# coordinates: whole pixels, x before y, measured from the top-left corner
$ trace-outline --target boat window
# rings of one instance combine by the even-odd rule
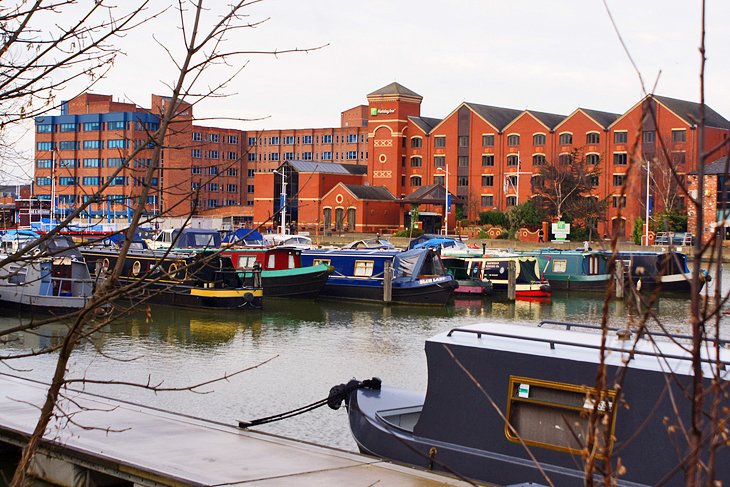
[[[552,272],[556,273],[565,273],[567,268],[567,260],[563,259],[559,259],[557,260],[553,260]]]
[[[253,267],[256,260],[256,256],[239,256],[238,260],[238,264],[237,267],[240,268],[251,268]]]
[[[295,268],[296,267],[295,260],[295,255],[290,253],[289,255],[288,253],[288,268],[291,269]]]
[[[312,265],[321,265],[323,264],[329,266],[330,264],[330,259],[313,259],[313,261]]]
[[[268,259],[267,266],[268,269],[274,269],[275,267],[275,253],[274,255],[273,253],[268,255]]]
[[[373,261],[369,261],[355,260],[354,275],[356,277],[371,277],[373,274],[373,269],[374,263]]]
[[[601,451],[606,451],[603,443],[606,431],[613,433],[616,412],[614,406],[616,392],[612,390],[604,391],[600,398],[595,388],[581,385],[568,384],[521,377],[511,376],[508,391],[507,418],[508,424],[505,425],[505,434],[510,441],[519,442],[519,438],[527,444],[576,454],[580,454],[585,445],[588,435],[589,415],[599,397],[597,409],[600,416],[596,422],[598,445]],[[607,449],[612,448],[612,440]]]

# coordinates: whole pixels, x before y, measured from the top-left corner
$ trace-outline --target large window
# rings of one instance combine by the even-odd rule
[[[49,151],[53,150],[54,146],[54,142],[38,142],[37,145],[37,150],[40,151]]]
[[[347,137],[347,143],[357,143],[357,134],[348,134]]]
[[[485,147],[493,147],[494,145],[494,134],[485,134],[487,135],[482,135],[482,146]]]
[[[612,204],[613,208],[624,208],[626,205],[626,196],[616,196],[616,195],[612,197]]]
[[[125,160],[124,158],[108,158],[107,161],[107,167],[121,167],[123,164]]]
[[[544,146],[546,143],[546,135],[544,134],[534,134],[533,137],[533,145],[536,146]]]
[[[100,140],[84,140],[83,143],[83,148],[86,149],[98,149],[103,148],[103,142]]]
[[[441,148],[447,147],[446,146],[446,137],[444,136],[438,136],[434,137],[434,147]]]
[[[419,156],[415,156],[410,158],[410,166],[413,167],[422,167],[422,158]]]
[[[680,130],[672,130],[672,142],[677,143],[682,143],[686,142],[686,130],[682,129]]]
[[[84,186],[98,186],[99,184],[100,178],[96,176],[85,176],[82,181]]]
[[[280,137],[278,136],[273,136],[275,137],[271,137],[270,144],[273,145],[279,145],[280,143]]]
[[[484,154],[486,155],[482,155],[482,166],[485,167],[490,167],[494,166],[494,155],[492,154]]]
[[[304,135],[306,136],[302,136],[302,143],[305,144],[312,144],[313,142],[313,136],[311,135]]]
[[[198,159],[202,158],[202,149],[193,149],[192,148],[191,153],[192,158]]]
[[[494,185],[494,176],[492,175],[482,175],[481,178],[481,185],[484,187],[490,187]]]
[[[83,167],[92,167],[94,168],[103,167],[103,162],[102,164],[103,159],[95,158],[84,158],[83,161]]]
[[[544,154],[534,154],[532,157],[532,162],[534,166],[542,166],[546,164],[546,158]]]
[[[585,159],[587,164],[592,165],[598,165],[600,161],[600,156],[599,154],[591,153],[592,154],[587,154]]]
[[[572,133],[561,133],[559,136],[559,141],[560,145],[571,145],[573,141],[572,138]]]
[[[412,187],[420,187],[422,184],[422,180],[421,176],[411,176],[410,181],[411,188]]]
[[[489,207],[493,206],[493,196],[491,195],[482,195],[481,198],[481,206],[485,207]]]
[[[422,138],[420,137],[412,137],[411,140],[411,148],[421,148],[422,146]]]
[[[322,135],[322,143],[331,144],[332,142],[332,135],[328,134],[329,135]]]
[[[510,155],[508,156],[507,157],[507,166],[518,166],[519,164],[519,156],[517,155]]]
[[[53,159],[39,159],[37,160],[36,161],[36,167],[39,168],[52,168],[53,163]]]
[[[60,132],[76,132],[77,130],[77,124],[75,123],[62,123],[58,126],[60,127]]]
[[[354,275],[356,277],[371,277],[373,274],[374,265],[374,261],[369,261],[355,260]]]
[[[507,145],[512,147],[521,145],[520,144],[520,135],[516,134],[512,134],[507,137]]]
[[[83,125],[84,131],[99,131],[101,128],[101,123],[99,122],[85,122]]]
[[[80,146],[80,142],[78,141],[60,141],[59,144],[59,149],[62,150],[78,150]]]
[[[469,137],[467,136],[459,136],[458,139],[458,147],[464,148],[469,147]]]
[[[72,177],[60,177],[59,180],[59,184],[62,186],[72,186],[76,184],[76,179]]]
[[[643,131],[642,134],[642,142],[645,144],[653,144],[655,141],[655,131]]]
[[[457,160],[459,168],[460,167],[468,167],[469,165],[469,161],[468,156],[458,156]]]
[[[107,129],[110,130],[124,130],[126,127],[126,122],[124,121],[114,121],[110,122],[107,122]]]
[[[618,131],[614,132],[614,143],[617,144],[626,144],[628,139],[628,132],[626,131]]]
[[[122,139],[112,139],[107,141],[107,147],[108,149],[119,148],[127,148],[128,146],[128,140]]]
[[[596,132],[590,132],[586,134],[586,144],[589,145],[598,145],[600,142],[600,133]]]
[[[627,153],[614,153],[614,165],[627,165]]]
[[[36,129],[38,133],[52,133],[54,130],[54,125],[50,124],[40,124],[36,126]]]
[[[619,187],[623,186],[625,182],[625,175],[623,174],[614,174],[613,177],[613,185]]]
[[[468,181],[469,183],[468,177],[464,176],[459,176],[457,179],[457,186],[460,187],[468,187]]]
[[[515,195],[511,195],[506,197],[506,206],[509,207],[513,207],[517,205],[517,198]]]
[[[445,165],[445,156],[437,155],[438,156],[434,156],[434,166],[437,167],[444,167]]]
[[[611,451],[612,443],[607,446],[600,444],[607,433],[612,431],[615,418],[615,410],[614,405],[616,394],[612,389],[600,395],[593,387],[511,376],[509,384],[505,434],[510,441],[567,452],[574,454],[580,454],[585,446],[584,442],[588,435],[589,421],[589,412],[595,409],[601,417],[595,424],[602,431],[596,435],[601,449]]]

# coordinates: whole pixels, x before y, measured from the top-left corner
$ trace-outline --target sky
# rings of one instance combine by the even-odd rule
[[[251,130],[338,126],[341,111],[367,102],[367,94],[395,81],[422,95],[421,115],[443,119],[463,101],[513,108],[568,114],[579,107],[623,113],[640,100],[645,91],[620,42],[602,0],[558,0],[550,2],[535,0],[358,0],[264,0],[247,6],[247,22],[265,21],[254,28],[241,29],[227,37],[228,47],[240,50],[274,50],[321,47],[311,52],[277,55],[244,55],[235,58],[230,65],[210,69],[202,81],[209,84],[245,67],[226,88],[227,97],[207,99],[195,107],[196,118],[211,118],[201,124]],[[695,101],[699,100],[700,1],[673,0],[605,0],[628,49],[643,77],[645,89],[661,95]],[[157,40],[174,53],[179,53],[180,33],[175,12],[169,11],[117,41],[124,52],[106,78],[95,85],[92,91],[149,107],[150,95],[168,93],[165,84],[174,81],[177,72]],[[730,55],[730,1],[707,0],[707,29],[706,103],[730,120]],[[70,85],[58,98],[71,98],[84,86]],[[32,151],[32,133],[23,137],[20,146]],[[210,0],[209,20],[224,3]],[[150,12],[170,3],[162,0],[153,0]]]

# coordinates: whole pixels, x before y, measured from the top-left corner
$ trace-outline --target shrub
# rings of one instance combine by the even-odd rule
[[[479,220],[480,224],[485,225],[489,225],[501,227],[505,228],[509,227],[509,220],[506,213],[496,210],[489,210],[491,211],[480,212],[479,216]]]
[[[634,243],[637,245],[641,245],[644,232],[643,225],[644,227],[644,220],[638,216],[634,221],[633,226],[632,234]]]

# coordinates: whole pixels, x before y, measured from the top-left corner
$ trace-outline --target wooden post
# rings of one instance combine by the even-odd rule
[[[390,303],[392,299],[392,282],[393,272],[390,261],[386,261],[384,264],[383,281],[383,302]]]
[[[615,294],[617,299],[623,299],[624,295],[625,280],[624,279],[624,265],[622,260],[616,259],[614,276]]]
[[[513,259],[508,262],[508,290],[507,292],[508,296],[508,300],[512,301],[516,300],[516,263]]]

